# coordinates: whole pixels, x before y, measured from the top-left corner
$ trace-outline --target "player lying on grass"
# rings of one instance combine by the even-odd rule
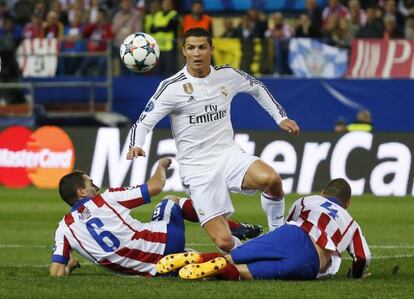
[[[350,203],[351,189],[348,183],[343,179],[335,179],[328,183],[320,196],[308,196],[297,200],[291,208],[285,224],[275,230],[251,240],[234,249],[227,257],[217,253],[202,254],[193,252],[169,255],[160,260],[157,265],[157,273],[167,273],[180,268],[179,274],[182,279],[195,279],[212,276],[227,280],[274,279],[286,279],[309,280],[325,276],[332,276],[339,270],[342,252],[347,250],[353,258],[350,275],[355,278],[362,278],[370,261],[370,251],[363,235],[360,227],[347,211]]]
[[[152,196],[159,194],[165,185],[166,171],[170,165],[172,159],[162,158],[154,174],[145,184],[133,187],[109,189],[98,195],[99,189],[87,175],[80,171],[75,171],[62,177],[59,184],[59,192],[62,199],[72,207],[70,213],[66,214],[60,222],[55,234],[55,243],[50,270],[51,276],[61,276],[69,274],[73,269],[79,266],[79,261],[70,254],[73,249],[92,262],[118,273],[130,275],[141,275],[152,276],[156,274],[155,264],[165,255],[184,251],[185,238],[183,218],[198,223],[197,215],[190,199],[173,196],[166,196],[155,208],[150,222],[144,223],[135,219],[130,216],[131,209],[150,202]],[[261,227],[230,221],[235,233],[243,237],[255,237],[261,233]]]

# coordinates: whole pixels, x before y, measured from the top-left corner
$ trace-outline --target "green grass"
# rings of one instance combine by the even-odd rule
[[[83,298],[95,297],[110,298],[249,298],[257,297],[266,298],[318,298],[348,297],[361,298],[412,298],[414,291],[414,216],[414,201],[413,197],[399,198],[381,198],[370,195],[354,198],[350,209],[351,213],[361,226],[369,244],[374,257],[370,268],[372,276],[362,281],[345,279],[345,274],[351,262],[346,253],[340,271],[334,279],[310,282],[276,281],[232,282],[216,281],[200,281],[194,282],[182,281],[177,278],[132,278],[114,275],[107,272],[81,258],[83,266],[69,277],[57,279],[48,276],[48,268],[55,229],[62,216],[68,211],[68,207],[59,199],[56,190],[46,191],[32,188],[24,190],[11,190],[0,188],[0,298],[72,298],[76,297]],[[237,212],[235,218],[245,221],[265,225],[265,218],[260,206],[259,197],[245,197],[233,195],[233,201]],[[216,249],[198,225],[186,222],[188,246],[203,251],[211,251]],[[161,197],[154,198],[154,203],[137,209],[132,214],[143,221],[148,220],[153,207]],[[287,197],[287,207],[297,197],[292,195]],[[401,269],[394,275],[391,270],[396,264]]]

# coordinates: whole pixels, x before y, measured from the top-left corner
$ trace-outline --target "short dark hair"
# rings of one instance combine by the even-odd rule
[[[77,201],[78,200],[77,191],[78,188],[85,188],[85,183],[83,175],[86,174],[80,170],[76,170],[64,176],[60,179],[59,186],[59,193],[61,197],[69,206],[73,206]]]
[[[211,33],[203,28],[199,27],[189,28],[184,34],[183,39],[183,43],[185,46],[186,40],[187,38],[192,36],[195,37],[206,37],[209,44],[212,46],[212,38]]]
[[[201,0],[194,0],[192,3],[192,5],[198,4],[202,4],[200,5],[204,6],[204,2]]]
[[[340,200],[344,203],[351,199],[351,188],[349,184],[345,179],[341,178],[337,178],[330,181],[327,185],[323,190],[327,196],[331,196],[336,198]]]

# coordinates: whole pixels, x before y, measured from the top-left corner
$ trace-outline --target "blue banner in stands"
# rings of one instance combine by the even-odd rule
[[[336,120],[341,117],[348,123],[353,122],[358,109],[367,109],[371,111],[375,131],[402,132],[414,131],[414,119],[412,115],[414,104],[412,97],[414,93],[414,80],[402,80],[315,79],[261,79],[277,100],[283,105],[291,118],[297,120],[303,131],[332,131]],[[136,119],[145,107],[147,102],[156,89],[162,78],[157,77],[137,76],[129,76],[127,77],[116,77],[113,82],[114,110],[127,116],[132,120]],[[250,95],[240,94],[235,97],[232,107],[233,128],[242,129],[275,130],[277,126],[271,118]],[[35,104],[81,102],[88,103],[89,93],[88,88],[67,88],[63,94],[62,90],[53,88],[47,89],[36,89],[35,98]],[[105,88],[96,88],[96,101],[101,103],[106,100]],[[157,126],[165,128],[169,126],[169,121],[167,117]]]
[[[313,39],[305,38],[291,38],[289,45],[289,64],[290,68],[296,77],[306,77],[339,78],[344,76],[347,70],[348,60],[348,51],[327,45]]]

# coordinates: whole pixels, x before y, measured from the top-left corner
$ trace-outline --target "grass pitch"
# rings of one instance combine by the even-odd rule
[[[302,298],[343,298],[413,298],[414,286],[414,198],[410,197],[401,198],[366,196],[354,198],[350,208],[351,213],[361,226],[371,248],[373,258],[370,269],[373,275],[363,281],[347,279],[345,274],[351,262],[346,253],[340,271],[334,279],[308,282],[278,281],[230,282],[210,280],[206,281],[184,281],[177,278],[133,278],[114,275],[80,258],[82,267],[74,272],[72,276],[57,279],[48,276],[51,250],[54,240],[54,232],[60,219],[70,208],[59,198],[56,190],[45,191],[32,188],[21,190],[0,189],[0,298],[131,298]],[[249,197],[233,195],[233,200],[236,210],[235,219],[242,221],[265,225],[265,217],[260,207],[259,196]],[[186,222],[187,246],[202,251],[215,251],[215,247],[198,225]],[[147,221],[155,204],[160,200],[162,196],[156,196],[152,204],[138,208],[132,214],[141,221]],[[286,203],[287,209],[297,196],[289,195]]]

